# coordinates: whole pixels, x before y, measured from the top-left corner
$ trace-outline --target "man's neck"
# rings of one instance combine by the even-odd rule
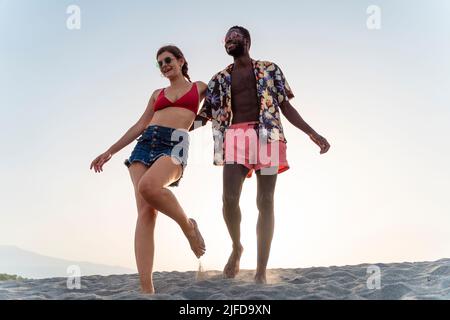
[[[241,69],[251,66],[252,66],[252,60],[249,55],[248,53],[244,54],[244,55],[237,57],[234,58],[234,68]]]

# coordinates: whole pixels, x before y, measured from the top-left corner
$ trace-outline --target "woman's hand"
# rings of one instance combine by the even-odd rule
[[[106,151],[93,160],[90,166],[90,170],[92,170],[93,167],[96,173],[97,172],[102,172],[103,170],[102,168],[105,163],[111,159],[112,155],[112,153],[108,151]]]

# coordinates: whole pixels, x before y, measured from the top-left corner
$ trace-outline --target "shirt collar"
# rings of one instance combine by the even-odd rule
[[[234,67],[234,63],[233,63],[226,67],[225,72],[229,73],[230,75],[231,73],[232,72]],[[256,69],[257,61],[258,60],[251,59],[252,65],[253,65],[253,69]]]

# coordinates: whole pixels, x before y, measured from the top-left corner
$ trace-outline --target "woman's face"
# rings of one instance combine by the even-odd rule
[[[162,53],[157,57],[157,59],[158,65],[163,76],[164,76],[169,79],[174,78],[182,74],[182,68],[184,63],[184,59],[182,58],[178,59],[171,53],[167,51],[166,51]]]

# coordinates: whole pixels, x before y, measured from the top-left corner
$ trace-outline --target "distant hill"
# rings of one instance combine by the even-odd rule
[[[13,246],[0,246],[0,274],[4,274],[17,275],[26,278],[32,278],[37,279],[57,277],[66,277],[72,274],[67,273],[67,268],[72,265],[80,266],[81,276],[94,275],[129,274],[137,272],[132,269],[123,267],[98,264],[86,262],[80,262],[61,259],[42,255]]]
[[[15,280],[25,280],[21,277],[16,275],[0,274],[0,281]]]

